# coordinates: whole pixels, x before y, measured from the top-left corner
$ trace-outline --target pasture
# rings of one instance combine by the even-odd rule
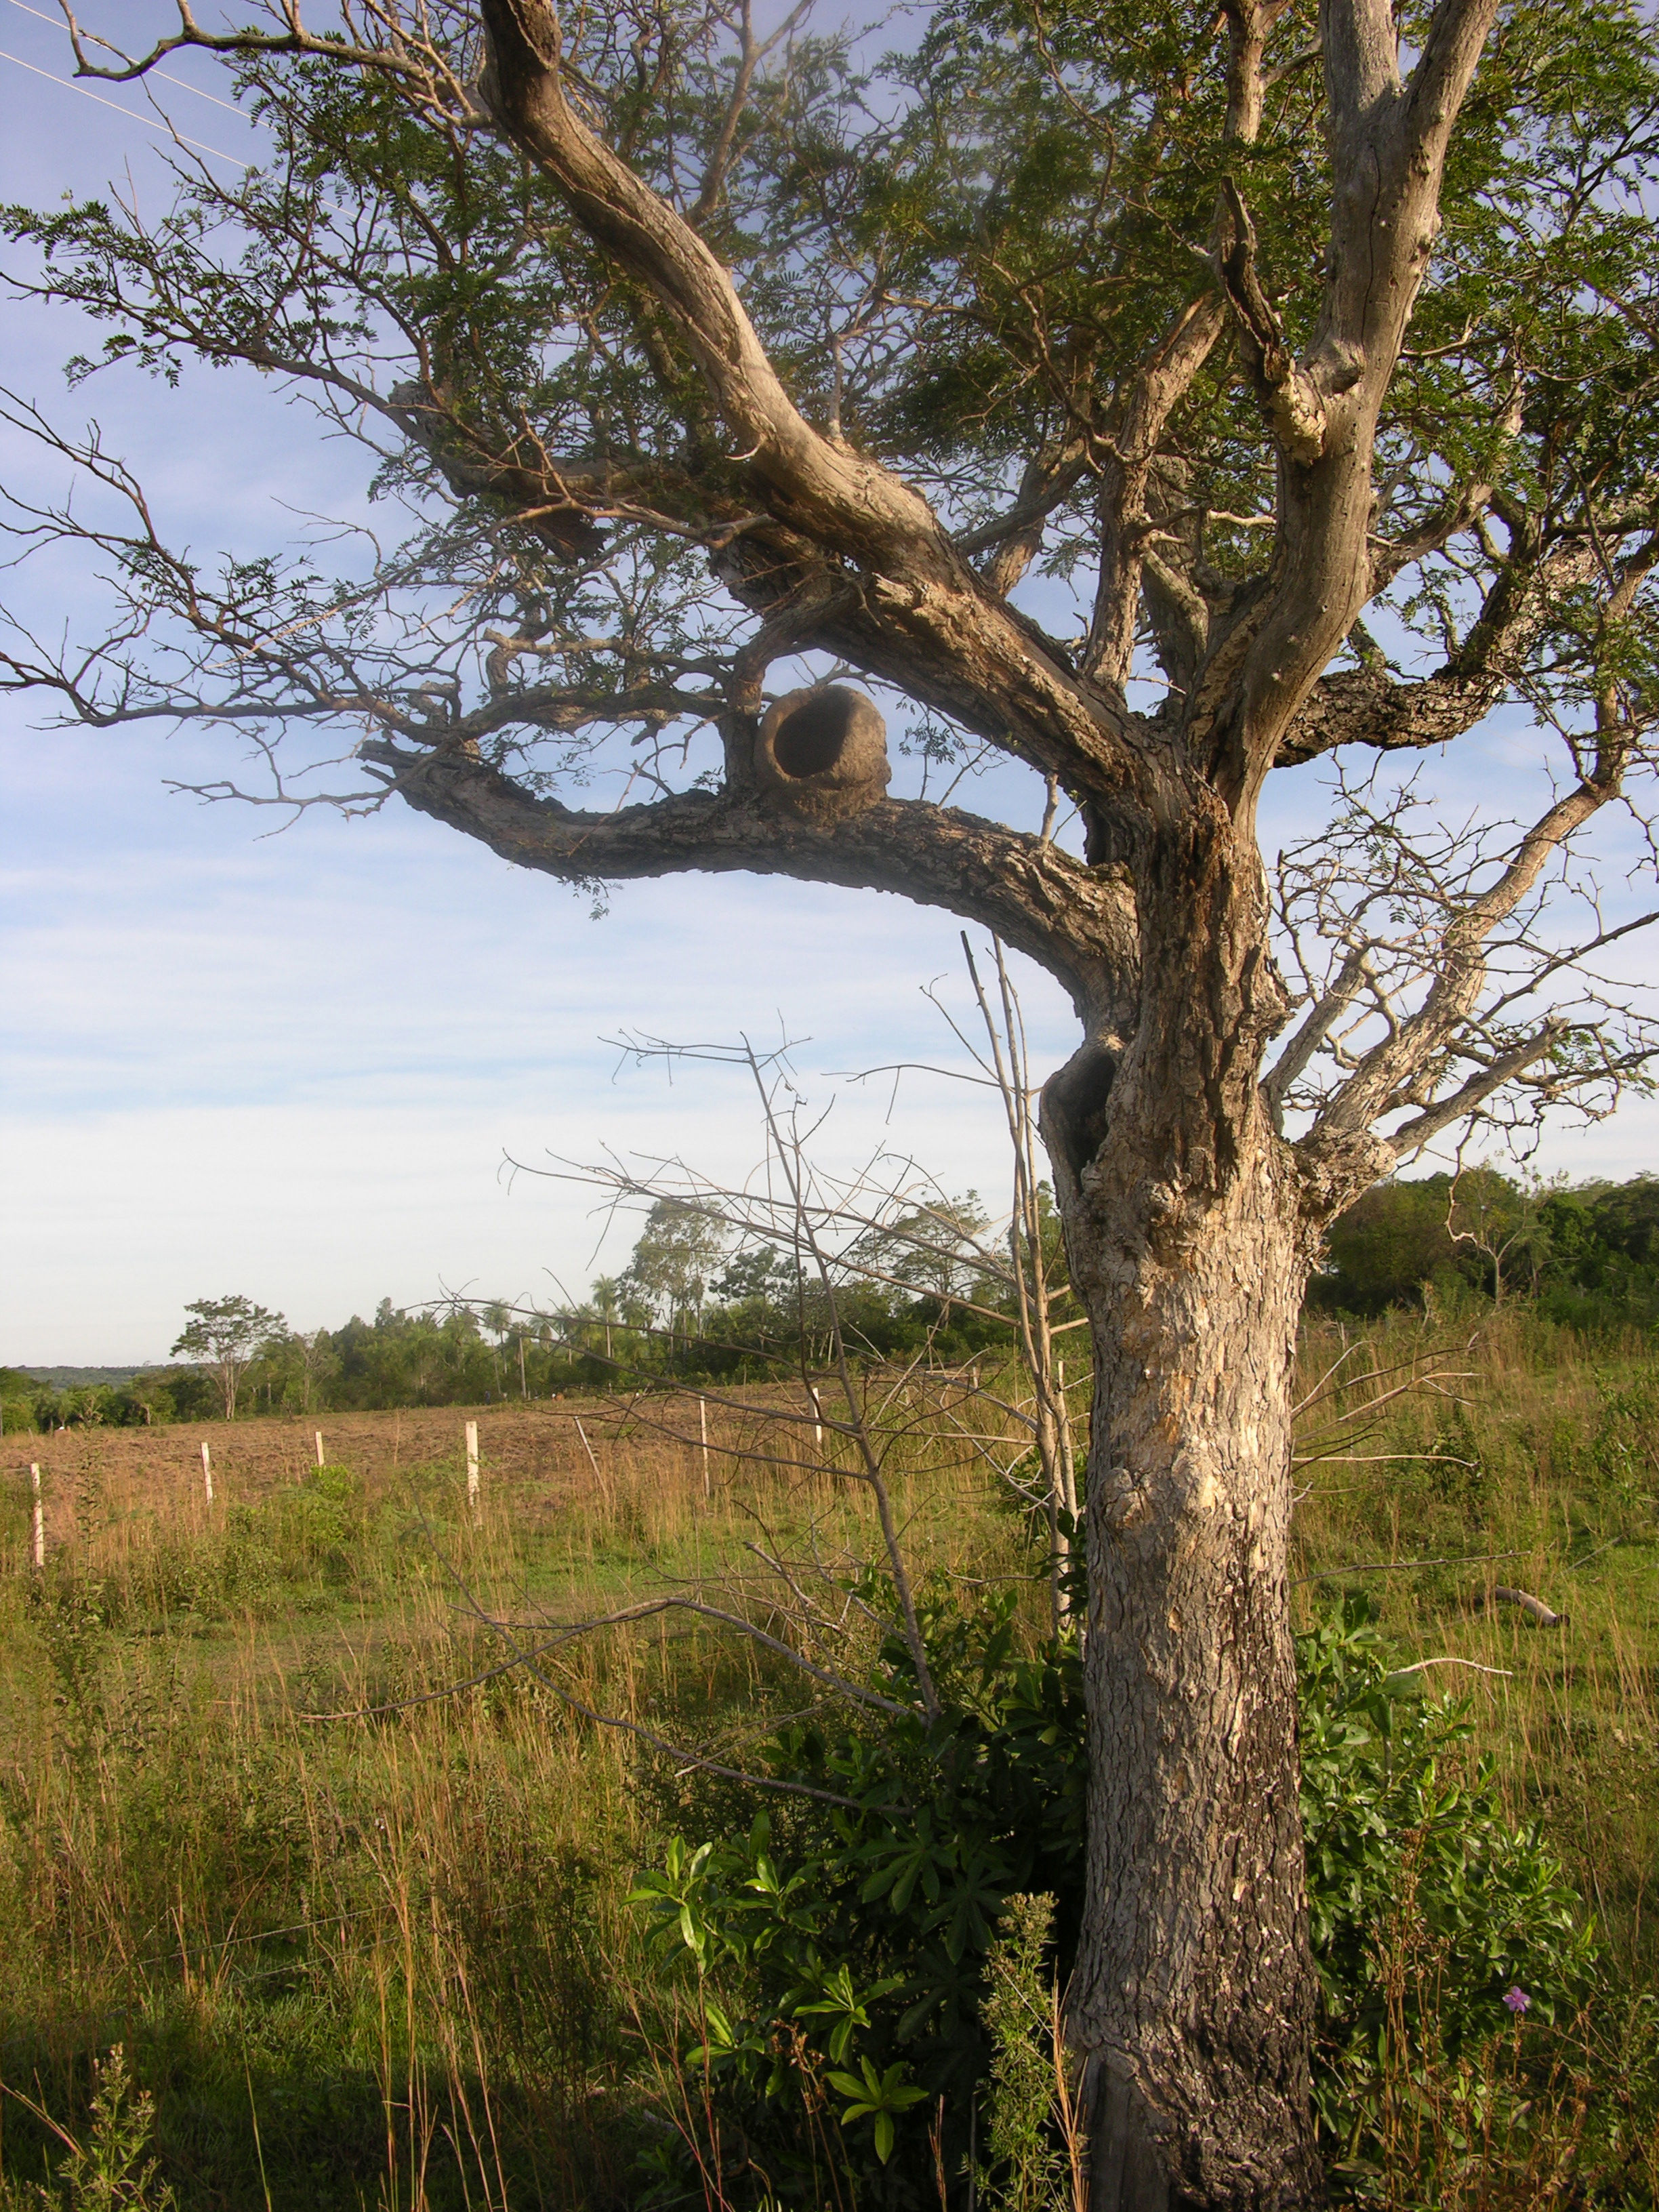
[[[732,1804],[668,1747],[738,1766],[770,1724],[822,1694],[772,1650],[683,1609],[556,1640],[564,1627],[678,1594],[744,1611],[787,1640],[790,1603],[767,1559],[842,1572],[873,1550],[868,1492],[850,1481],[829,1385],[821,1437],[803,1390],[675,1395],[326,1417],[320,1471],[312,1421],[272,1419],[7,1438],[0,1448],[0,2158],[11,2200],[49,2176],[77,2209],[97,2191],[64,2144],[87,2142],[94,2059],[118,2044],[155,2122],[110,2203],[296,2211],[496,2212],[638,2201],[641,2157],[685,2122],[673,1981],[650,1954],[628,1893],[672,1833]],[[1436,1692],[1455,1686],[1516,1823],[1535,1820],[1586,1899],[1622,2009],[1583,2044],[1582,2106],[1635,2092],[1659,1984],[1659,1368],[1641,1340],[1591,1346],[1518,1310],[1435,1337],[1401,1320],[1357,1338],[1316,1322],[1305,1336],[1295,1601],[1304,1623],[1339,1590],[1367,1590],[1391,1642]],[[965,1589],[1018,1586],[1031,1574],[1028,1529],[995,1472],[1018,1455],[1014,1376],[865,1381],[912,1571]],[[1594,2197],[1569,2151],[1527,2185],[1534,2204]],[[1467,2157],[1461,2195],[1395,2193],[1390,2202],[1516,2202]],[[33,1567],[29,1462],[41,1468],[46,1565]],[[481,1492],[468,1507],[465,1419],[479,1426]],[[1043,1632],[1046,1586],[1022,1589],[1024,1632]],[[1524,1590],[1565,1619],[1547,1626],[1498,1589]]]

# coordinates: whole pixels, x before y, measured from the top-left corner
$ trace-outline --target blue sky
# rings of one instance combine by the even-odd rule
[[[164,1356],[189,1298],[240,1290],[307,1327],[468,1284],[483,1295],[547,1294],[551,1270],[574,1289],[627,1256],[623,1231],[597,1254],[588,1200],[562,1186],[501,1173],[502,1157],[678,1152],[719,1174],[738,1173],[760,1148],[751,1107],[732,1074],[623,1066],[602,1040],[626,1029],[687,1040],[804,1038],[795,1064],[815,1100],[842,1089],[824,1145],[846,1161],[885,1139],[926,1159],[945,1185],[1000,1194],[1006,1180],[996,1115],[979,1092],[907,1078],[889,1123],[886,1086],[847,1091],[827,1073],[908,1056],[947,1058],[950,1041],[920,988],[942,975],[961,1000],[956,923],[892,898],[744,878],[683,878],[619,889],[600,922],[582,899],[401,810],[357,823],[313,817],[273,837],[269,817],[168,793],[165,781],[223,773],[225,753],[200,735],[41,733],[38,706],[0,700],[0,1362],[128,1362]],[[0,380],[76,427],[95,412],[113,449],[131,457],[180,537],[203,551],[274,543],[298,510],[341,512],[357,496],[358,467],[256,378],[193,374],[178,392],[122,373],[66,396],[60,365],[85,339],[70,321],[7,307]],[[138,94],[106,90],[125,116],[68,87],[62,32],[11,0],[1,2],[0,197],[44,204],[119,178],[158,205],[166,186]],[[1579,1176],[1659,1166],[1659,1113],[1638,1105],[1597,1132],[1563,1134],[1543,1160]],[[82,617],[88,587],[70,563],[51,558],[4,580],[4,596],[46,628]],[[1535,748],[1513,716],[1486,732],[1445,784],[1449,804],[1511,773]],[[1070,1010],[1048,979],[1027,967],[1021,980],[1036,1067],[1055,1065],[1074,1042]],[[237,117],[179,90],[167,96],[182,131],[246,158],[252,134]],[[1268,840],[1294,832],[1315,793],[1300,775],[1276,799]],[[103,0],[94,26],[166,21],[161,0]],[[0,459],[8,477],[62,491],[34,455],[12,446]]]

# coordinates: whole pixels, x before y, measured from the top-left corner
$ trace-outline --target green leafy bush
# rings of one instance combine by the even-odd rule
[[[694,1979],[697,2035],[684,2062],[716,2100],[738,2159],[786,2202],[807,2201],[823,2155],[814,2119],[826,2098],[835,2106],[838,2148],[857,2172],[860,2202],[875,2206],[937,2202],[936,2156],[955,2171],[969,2155],[969,2112],[991,2054],[981,2014],[987,1962],[1007,1899],[1018,1892],[1055,1896],[1061,1954],[1074,1947],[1083,1879],[1085,1739],[1080,1665],[1069,1638],[1021,1649],[1017,1595],[1009,1590],[969,1609],[943,1584],[925,1593],[919,1610],[930,1668],[944,1711],[934,1726],[908,1717],[880,1729],[788,1727],[767,1752],[773,1772],[842,1800],[833,1806],[799,1799],[760,1814],[742,1839],[672,1844],[661,1868],[640,1881],[635,1899],[655,1920],[658,1950],[684,1963]],[[909,1655],[896,1638],[878,1655],[878,1686],[898,1699],[915,1692]]]
[[[1299,1643],[1304,1809],[1312,1942],[1322,1983],[1322,2019],[1315,2088],[1321,2122],[1330,2141],[1354,2158],[1384,2129],[1389,2074],[1414,2054],[1454,2066],[1510,2030],[1523,2013],[1534,2024],[1570,2021],[1592,1987],[1596,1948],[1581,1900],[1534,1826],[1516,1828],[1505,1814],[1489,1765],[1470,1754],[1473,1724],[1462,1703],[1425,1695],[1423,1672],[1401,1670],[1384,1645],[1366,1599],[1346,1597]]]
[[[1084,1872],[1085,1729],[1079,1655],[1066,1636],[1021,1650],[1012,1594],[970,1607],[936,1591],[923,1609],[927,1654],[945,1711],[932,1729],[908,1718],[884,1729],[787,1728],[769,1747],[773,1771],[846,1801],[761,1813],[745,1836],[692,1844],[680,1836],[633,1893],[654,1922],[657,1950],[686,1970],[695,2034],[682,2055],[696,2107],[717,2116],[726,2191],[816,2203],[828,2107],[861,2203],[879,2206],[938,2203],[938,2173],[964,2171],[976,2106],[994,2114],[1012,2076],[992,1957],[1013,1896],[1054,1899],[1053,1965],[1063,1984],[1076,1947]],[[1346,1598],[1299,1644],[1310,1924],[1323,1995],[1316,2099],[1333,2154],[1358,2166],[1387,2126],[1391,2070],[1406,2048],[1447,2065],[1470,2063],[1516,2029],[1517,1991],[1532,2025],[1571,2019],[1591,1985],[1596,1954],[1579,1899],[1536,1832],[1508,1822],[1489,1770],[1472,1754],[1468,1712],[1389,1655],[1365,1600]],[[908,1656],[896,1643],[883,1649],[879,1686],[893,1695],[911,1686]]]

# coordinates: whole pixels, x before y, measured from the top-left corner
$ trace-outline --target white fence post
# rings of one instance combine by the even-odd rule
[[[701,1395],[698,1399],[704,1492],[706,1499],[711,1496],[709,1449],[708,1437],[706,1400]]]
[[[316,1463],[319,1468],[325,1464],[323,1432],[319,1429],[315,1433],[315,1444]]]
[[[465,1425],[467,1492],[470,1509],[476,1514],[478,1510],[480,1496],[480,1480],[477,1423],[469,1420]]]
[[[209,1507],[214,1503],[214,1492],[210,1444],[204,1440],[201,1446],[201,1452],[205,1500]]]
[[[817,1389],[810,1382],[807,1387],[812,1411],[815,1448],[821,1455],[823,1449],[823,1431],[820,1403]]]
[[[40,1474],[39,1463],[30,1463],[33,1494],[33,1565],[37,1572],[44,1569],[45,1557],[45,1536]]]

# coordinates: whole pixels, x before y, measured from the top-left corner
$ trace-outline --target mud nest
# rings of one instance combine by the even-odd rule
[[[830,823],[856,814],[884,798],[890,778],[884,717],[868,697],[846,686],[830,684],[799,690],[780,698],[765,715],[756,739],[756,776],[763,793],[785,810],[805,819]]]

